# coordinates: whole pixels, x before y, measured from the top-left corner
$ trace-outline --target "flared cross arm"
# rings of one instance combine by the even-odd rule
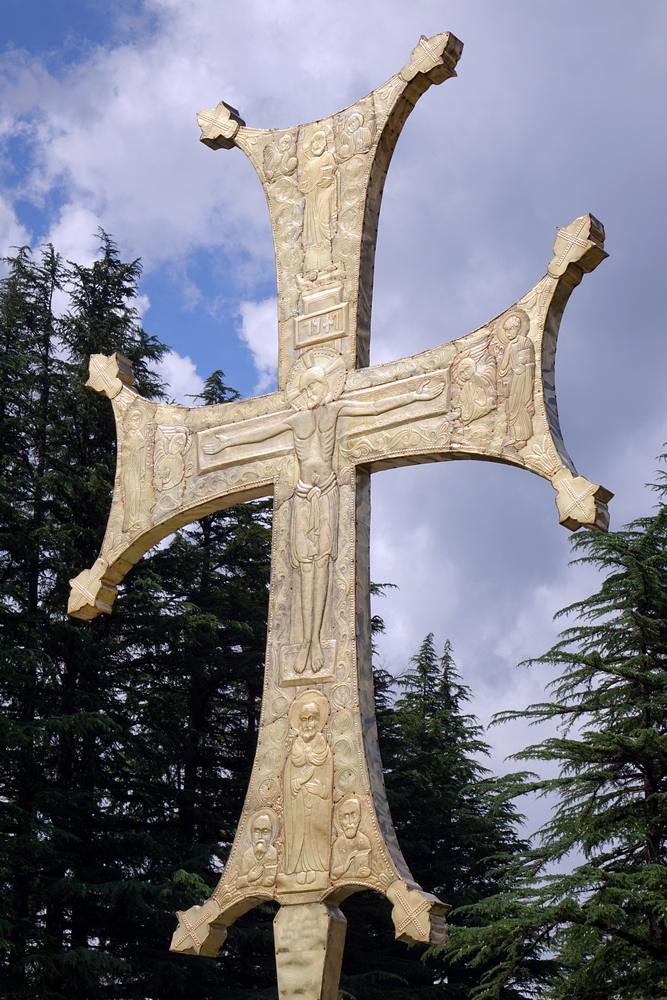
[[[275,494],[280,504],[295,491],[295,439],[289,421],[301,396],[298,386],[314,368],[335,364],[326,375],[341,413],[335,457],[338,465],[364,466],[370,471],[418,462],[471,458],[515,464],[548,479],[554,485],[560,522],[573,531],[582,526],[604,531],[607,527],[609,491],[579,476],[566,450],[559,427],[554,378],[556,342],[563,310],[574,286],[605,257],[603,226],[591,216],[583,216],[566,228],[559,228],[547,273],[529,292],[485,326],[448,344],[394,362],[348,371],[342,355],[328,346],[305,348],[287,380],[285,390],[248,400],[198,407],[181,407],[145,400],[133,389],[131,364],[119,355],[91,357],[89,386],[112,400],[117,426],[117,467],[111,513],[98,560],[73,580],[69,614],[85,619],[110,611],[119,582],[141,555],[167,535],[206,514],[248,499]],[[394,397],[404,404],[385,407]]]

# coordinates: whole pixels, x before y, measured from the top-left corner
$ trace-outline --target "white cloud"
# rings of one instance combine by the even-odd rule
[[[134,306],[138,313],[140,318],[144,317],[150,307],[150,301],[148,295],[144,294],[141,294],[136,296],[133,302]]]
[[[257,303],[249,301],[240,302],[239,313],[242,319],[240,335],[250,349],[253,357],[253,362],[260,376],[255,389],[258,394],[274,387],[278,363],[277,352],[277,299],[273,297]]]
[[[197,372],[196,367],[189,356],[182,357],[173,350],[166,353],[161,362],[155,365],[156,372],[166,385],[165,391],[171,400],[182,405],[188,406],[197,405],[197,401],[190,398],[200,394],[204,386],[204,381]]]
[[[94,211],[80,204],[69,204],[64,206],[44,242],[51,242],[65,260],[69,260],[84,266],[91,266],[98,255],[100,244],[96,235],[99,225],[99,220]]]
[[[19,223],[12,205],[7,199],[0,195],[0,257],[12,256],[17,252],[14,248],[23,246],[30,243],[30,235],[25,227]]]

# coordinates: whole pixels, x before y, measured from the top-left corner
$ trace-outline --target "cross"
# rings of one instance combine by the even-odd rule
[[[276,900],[275,943],[280,997],[335,998],[346,927],[339,905],[349,894],[371,888],[388,896],[398,939],[444,945],[447,905],[417,885],[404,860],[392,826],[384,787],[373,704],[369,588],[370,475],[373,471],[417,463],[469,458],[499,462],[535,473],[553,483],[561,524],[607,530],[610,492],[578,475],[565,449],[559,427],[554,380],[556,340],[563,310],[574,287],[605,258],[603,225],[588,214],[558,232],[546,274],[527,293],[484,326],[444,345],[388,363],[369,366],[370,313],[376,232],[384,178],[402,125],[422,93],[454,74],[463,45],[450,33],[421,39],[399,74],[346,110],[308,125],[272,130],[250,129],[224,101],[198,115],[202,141],[212,149],[240,147],[255,166],[267,197],[276,251],[279,353],[277,392],[255,398],[202,407],[183,407],[145,400],[132,388],[131,364],[119,355],[91,357],[89,386],[111,399],[117,425],[118,459],[112,509],[98,560],[73,581],[69,613],[84,620],[110,611],[119,582],[142,554],[168,534],[202,516],[254,497],[274,496],[272,564],[264,690],[257,750],[247,795],[230,856],[215,892],[205,903],[180,914],[171,949],[192,954],[216,955],[232,922],[261,901]]]

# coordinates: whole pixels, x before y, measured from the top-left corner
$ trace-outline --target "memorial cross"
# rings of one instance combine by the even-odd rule
[[[558,232],[547,274],[517,302],[475,332],[418,355],[384,364],[369,366],[370,313],[376,229],[384,178],[401,127],[422,92],[454,75],[462,44],[450,33],[419,40],[408,63],[388,82],[343,112],[304,126],[274,130],[250,129],[225,102],[198,115],[202,141],[214,149],[240,147],[254,164],[267,196],[276,251],[279,335],[278,391],[253,399],[189,408],[145,400],[133,390],[131,364],[119,355],[91,358],[89,386],[111,398],[117,423],[118,462],[111,512],[99,559],[73,581],[69,613],[83,620],[110,610],[119,582],[141,555],[175,529],[243,500],[274,495],[272,564],[264,692],[256,758],[238,830],[219,885],[209,900],[180,914],[171,949],[192,954],[216,955],[233,920],[262,901],[276,900],[275,943],[280,997],[336,997],[346,922],[338,906],[350,894],[370,887],[388,896],[398,939],[444,944],[446,905],[416,885],[397,844],[385,795],[373,705],[369,593],[370,473],[412,463],[471,458],[500,462],[531,471],[553,483],[561,524],[607,530],[609,492],[577,475],[560,435],[554,385],[554,359],[560,318],[573,287],[605,257],[603,226],[588,214]]]

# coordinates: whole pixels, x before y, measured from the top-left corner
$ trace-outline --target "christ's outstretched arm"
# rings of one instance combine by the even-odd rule
[[[430,400],[441,394],[445,387],[445,381],[430,379],[423,382],[417,389],[372,401],[366,401],[346,400],[341,403],[339,412],[341,416],[351,415],[360,416],[381,414],[419,400]]]
[[[232,424],[225,433],[221,432],[215,433],[215,441],[210,441],[202,445],[202,452],[207,455],[214,455],[229,447],[260,442],[276,436],[290,429],[284,414],[273,414],[262,419],[253,426],[238,430]]]

